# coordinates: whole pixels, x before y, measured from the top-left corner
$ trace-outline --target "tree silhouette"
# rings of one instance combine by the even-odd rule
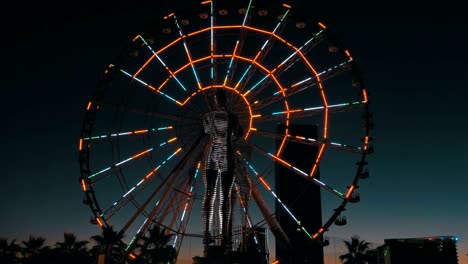
[[[21,263],[29,264],[36,263],[46,263],[51,253],[50,251],[50,247],[45,245],[46,238],[41,237],[37,237],[30,235],[28,241],[22,241],[23,246],[21,249],[22,256]]]
[[[137,262],[140,263],[150,263],[154,264],[163,263],[174,263],[176,256],[176,251],[172,245],[168,245],[173,235],[167,233],[167,228],[162,228],[158,225],[154,225],[148,229],[147,234],[141,238],[141,242],[137,248],[140,252]]]
[[[90,242],[85,240],[81,241],[77,240],[77,237],[73,233],[69,233],[65,232],[64,235],[64,240],[60,242],[55,242],[54,255],[54,259],[58,263],[71,263],[69,264],[76,263],[76,264],[83,263],[89,263],[91,258],[88,252],[87,245]]]
[[[123,233],[117,232],[113,230],[113,227],[103,227],[101,235],[95,235],[90,238],[98,244],[91,249],[92,255],[96,257],[100,255],[104,255],[106,264],[122,263],[122,259],[124,258],[125,246],[122,242],[122,238],[124,237]]]
[[[16,242],[16,240],[12,240],[9,244],[7,239],[1,238],[0,239],[0,263],[6,264],[10,264],[19,263],[19,260],[17,255],[20,251],[21,253],[21,248]]]
[[[352,236],[350,241],[344,241],[348,251],[348,253],[339,256],[339,258],[343,263],[344,264],[366,264],[368,260],[367,258],[367,254],[366,253],[369,248],[370,243],[365,241],[366,240],[360,240],[358,236]]]

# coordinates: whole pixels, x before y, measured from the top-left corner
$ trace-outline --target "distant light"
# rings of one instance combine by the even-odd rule
[[[181,22],[182,25],[186,26],[190,24],[190,21],[187,19],[182,19]]]
[[[306,27],[306,23],[302,21],[298,21],[297,23],[296,21],[296,28],[301,29],[305,28]]]
[[[238,13],[242,15],[242,14],[246,14],[247,10],[246,8],[239,8],[238,11]]]
[[[258,11],[258,14],[261,16],[267,16],[268,14],[268,10],[264,9],[262,9]]]
[[[202,19],[208,19],[209,15],[208,13],[200,13],[199,17]]]
[[[225,9],[220,9],[218,12],[219,14],[223,16],[228,14],[228,11]]]

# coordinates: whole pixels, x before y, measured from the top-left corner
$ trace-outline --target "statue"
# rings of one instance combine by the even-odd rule
[[[233,147],[233,142],[242,138],[243,132],[236,115],[232,113],[228,112],[226,105],[227,101],[225,90],[221,88],[217,88],[214,97],[214,109],[203,115],[203,125],[205,133],[210,135],[209,147],[205,154],[204,173],[205,190],[202,207],[204,235],[203,243],[207,245],[214,242],[211,238],[211,233],[213,224],[214,210],[214,206],[218,190],[220,199],[216,214],[217,213],[220,220],[221,240],[221,246],[226,247],[232,245],[231,214],[232,214],[231,203],[233,186],[235,178],[235,155]],[[216,189],[219,180],[220,190]]]

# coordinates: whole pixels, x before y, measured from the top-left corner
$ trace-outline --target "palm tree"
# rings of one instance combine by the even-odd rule
[[[176,256],[176,251],[173,246],[169,244],[173,235],[174,234],[168,234],[166,228],[162,228],[158,225],[154,225],[147,230],[147,235],[141,238],[142,243],[137,247],[141,252],[139,259],[146,263],[158,264],[161,263],[165,264],[170,263],[174,263]]]
[[[42,237],[36,237],[31,235],[27,241],[22,241],[23,247],[21,248],[22,258],[22,263],[45,263],[50,253],[50,249],[49,246],[45,246],[46,239]]]
[[[9,264],[19,263],[19,260],[17,255],[20,251],[21,247],[17,244],[16,245],[16,240],[12,240],[9,244],[7,239],[1,238],[0,239],[0,263]]]
[[[117,232],[113,230],[113,227],[103,227],[101,235],[95,235],[90,238],[97,243],[91,250],[92,254],[97,257],[101,255],[105,256],[105,263],[107,264],[120,263],[124,256],[125,246],[121,240],[124,236],[123,233]]]
[[[90,263],[90,257],[88,252],[87,245],[90,242],[85,240],[81,241],[80,242],[77,238],[73,233],[69,233],[65,232],[64,234],[64,238],[63,242],[55,242],[55,253],[54,255],[57,259],[57,263]]]
[[[367,255],[366,253],[369,248],[370,243],[365,241],[366,240],[360,240],[358,236],[352,236],[350,241],[344,241],[348,251],[348,253],[339,256],[340,260],[345,264],[366,264],[368,260],[367,259]]]

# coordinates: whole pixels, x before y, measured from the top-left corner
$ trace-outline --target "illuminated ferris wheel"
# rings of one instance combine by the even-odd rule
[[[164,227],[172,237],[171,244],[179,255],[188,236],[202,243],[201,207],[205,187],[204,178],[205,154],[209,144],[209,136],[204,130],[201,117],[213,108],[212,97],[221,88],[227,95],[227,109],[236,115],[244,132],[241,139],[234,144],[235,161],[231,200],[233,248],[240,248],[242,231],[265,227],[279,243],[290,244],[290,234],[280,218],[287,218],[301,236],[312,241],[324,241],[324,235],[333,224],[342,225],[346,223],[345,208],[348,204],[359,201],[358,181],[368,177],[366,156],[372,152],[370,131],[372,126],[368,95],[352,55],[328,30],[325,24],[303,15],[290,4],[270,4],[266,6],[251,0],[219,4],[215,1],[204,1],[195,9],[170,12],[159,20],[158,26],[135,36],[116,59],[106,69],[86,107],[79,144],[80,182],[85,195],[85,202],[93,212],[92,222],[102,227],[111,227],[125,235],[123,239],[128,255],[135,256],[138,245],[152,226]],[[320,224],[309,225],[300,217],[310,213],[308,208],[296,206],[300,202],[320,203]],[[290,199],[283,199],[278,189],[282,186],[297,184],[296,178],[304,183],[291,187],[298,193],[288,194]],[[311,186],[319,193],[317,201],[304,201],[304,189]],[[220,226],[220,216],[212,215],[213,226]],[[283,173],[291,179],[279,184],[278,176]],[[303,126],[312,128],[313,134],[295,128]],[[211,231],[215,241],[220,232],[215,228]],[[216,208],[218,199],[210,207]]]

